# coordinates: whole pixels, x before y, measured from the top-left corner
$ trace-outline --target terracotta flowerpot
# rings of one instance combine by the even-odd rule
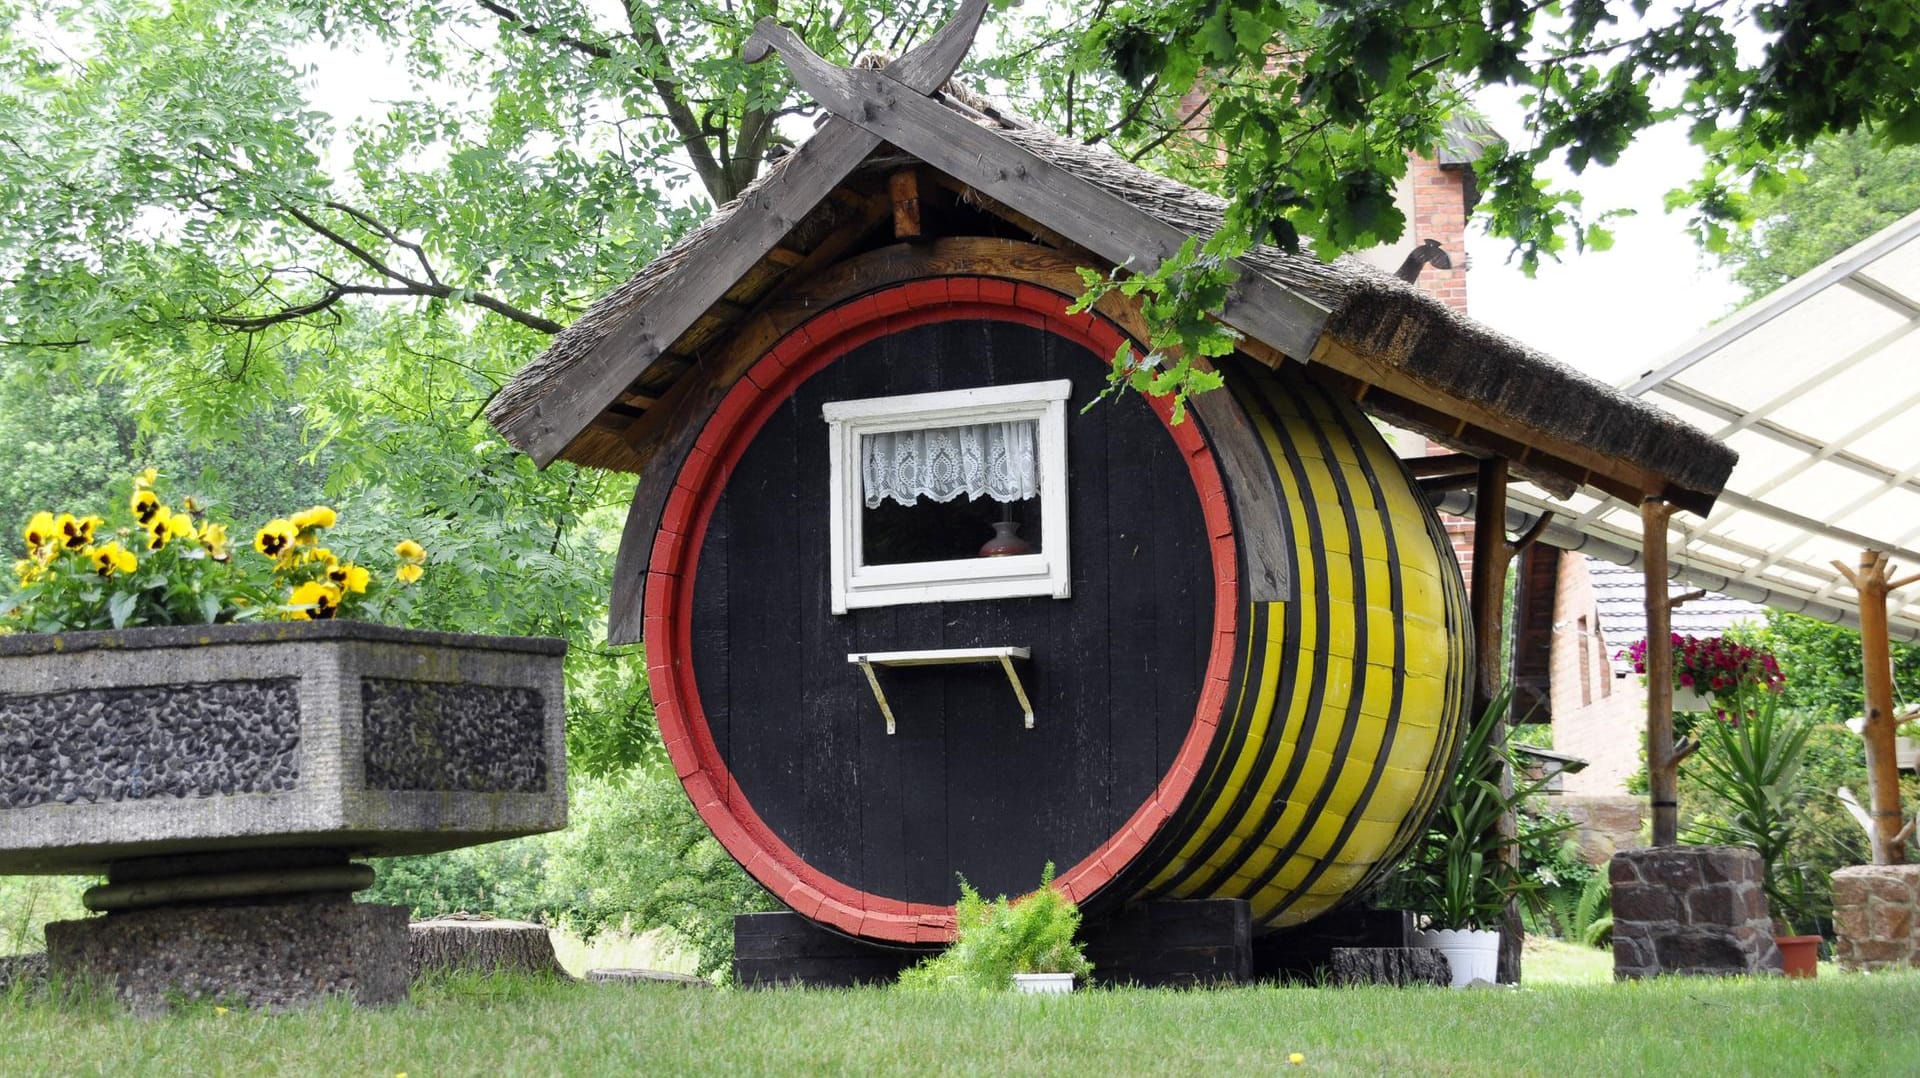
[[[1775,942],[1782,956],[1784,976],[1810,979],[1817,977],[1818,949],[1823,937],[1816,935],[1799,935],[1795,936],[1775,936]]]

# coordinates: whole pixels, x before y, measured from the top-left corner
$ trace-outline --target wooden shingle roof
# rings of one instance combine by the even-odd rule
[[[913,62],[920,50],[881,70],[841,69],[813,57],[787,30],[763,23],[755,38],[780,51],[801,84],[831,115],[822,129],[694,231],[595,304],[495,398],[486,415],[508,441],[544,464],[556,458],[637,472],[647,462],[623,435],[701,356],[792,280],[845,255],[887,215],[847,180],[874,162],[909,159],[931,167],[982,207],[1062,242],[1098,269],[1157,266],[1191,236],[1207,236],[1221,227],[1226,206],[1217,197],[1141,168],[1100,147],[1084,145],[935,90],[952,68]],[[1695,428],[1465,317],[1416,288],[1354,258],[1322,261],[1262,245],[1236,262],[1240,277],[1220,318],[1241,332],[1256,358],[1310,363],[1375,414],[1477,453],[1505,456],[1519,473],[1563,489],[1586,483],[1620,496],[1662,496],[1698,513],[1711,505],[1737,460],[1734,451]]]

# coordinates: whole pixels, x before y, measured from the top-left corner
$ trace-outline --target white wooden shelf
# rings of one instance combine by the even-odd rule
[[[849,653],[848,662],[859,666],[865,675],[885,719],[888,736],[896,732],[895,717],[873,667],[900,667],[942,665],[999,664],[1005,672],[1023,713],[1024,728],[1034,728],[1034,713],[1013,661],[1030,659],[1030,649],[1024,647],[1000,646],[988,647]]]

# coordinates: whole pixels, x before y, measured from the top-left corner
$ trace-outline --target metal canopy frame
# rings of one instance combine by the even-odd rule
[[[1675,517],[1670,525],[1672,575],[1692,585],[1857,627],[1860,595],[1833,563],[1853,564],[1863,550],[1881,551],[1906,568],[1920,569],[1920,214],[1915,212],[1714,326],[1622,389],[1705,429],[1741,451],[1741,459],[1711,514],[1704,519]],[[1545,541],[1625,564],[1639,564],[1642,547],[1640,508],[1586,487],[1563,499],[1536,487],[1512,491],[1512,507],[1528,514],[1556,513]],[[1920,640],[1920,594],[1890,596],[1889,630],[1896,639]]]

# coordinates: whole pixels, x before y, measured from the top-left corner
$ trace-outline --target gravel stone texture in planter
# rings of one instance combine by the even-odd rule
[[[407,681],[370,677],[361,679],[362,712],[366,717],[364,756],[367,788],[385,790],[452,790],[476,792],[543,792],[548,786],[547,759],[538,750],[547,707],[539,692],[527,688]]]
[[[226,851],[327,848],[355,857],[427,853],[565,827],[563,641],[405,631],[363,623],[326,621],[0,636],[0,873],[104,873],[112,864],[135,859]]]
[[[409,989],[407,908],[342,901],[161,908],[49,924],[46,931],[50,964],[62,973],[96,977],[112,985],[118,998],[137,1014],[159,1014],[180,1000],[207,1000],[273,1010],[302,1006],[340,994],[366,1006],[404,1000]]]
[[[299,775],[300,711],[293,679],[283,678],[0,695],[0,809],[16,809],[56,802],[63,804],[275,792],[295,789]]]

